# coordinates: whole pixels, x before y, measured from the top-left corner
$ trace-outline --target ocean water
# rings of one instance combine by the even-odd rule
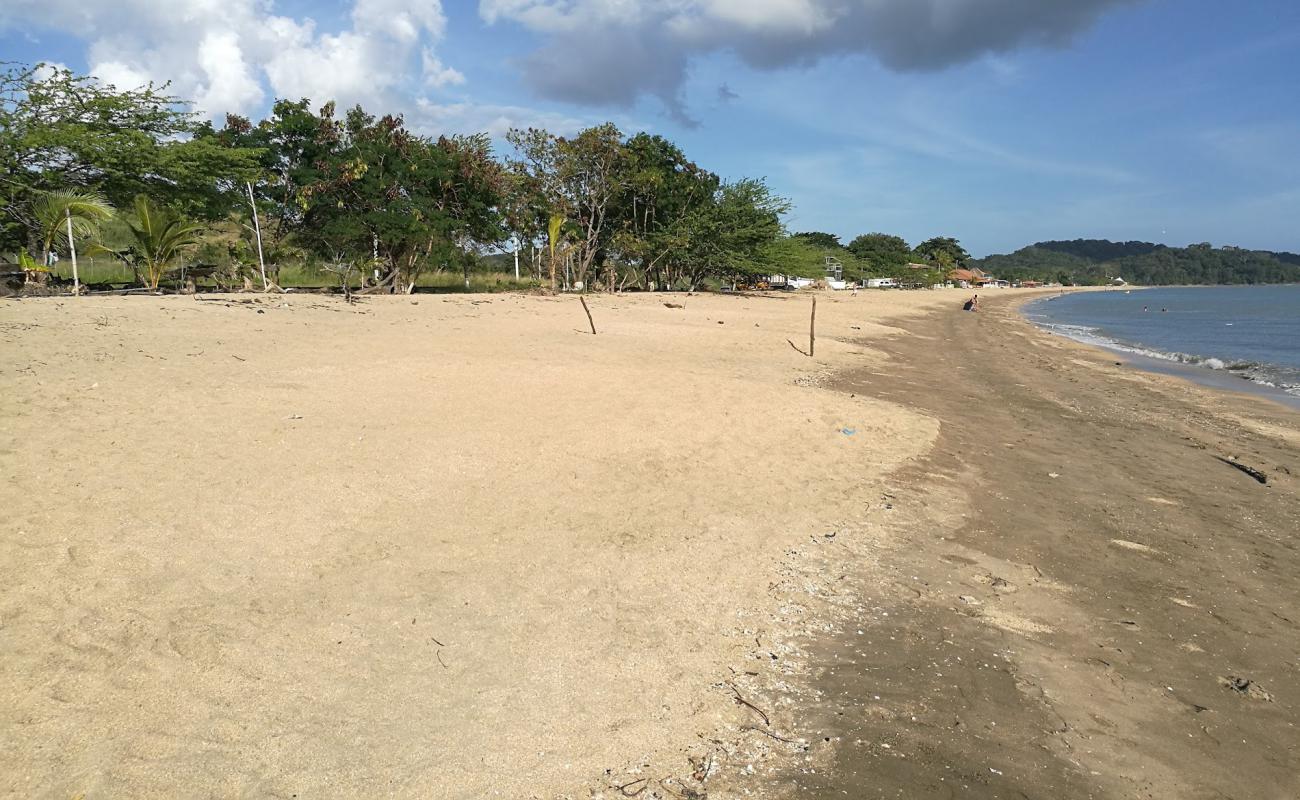
[[[1055,333],[1131,355],[1139,365],[1172,372],[1213,385],[1249,388],[1234,381],[1239,379],[1268,394],[1278,395],[1293,405],[1300,403],[1300,285],[1270,285],[1119,290],[1066,294],[1034,301],[1023,307],[1026,318]]]

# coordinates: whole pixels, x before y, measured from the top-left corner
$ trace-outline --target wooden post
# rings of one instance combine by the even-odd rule
[[[255,203],[251,182],[246,182],[247,189],[255,227],[255,232],[260,272],[264,287],[264,291],[269,291],[269,283],[266,275],[263,252],[262,239],[259,219]]]
[[[80,287],[77,258],[75,244],[73,237],[73,229],[70,208],[65,209],[66,217],[67,231],[74,283],[74,296],[80,295]]]
[[[813,295],[810,321],[809,344],[809,356],[814,357],[815,339],[815,326],[816,304],[817,298]]]
[[[597,333],[591,313],[586,303],[584,295],[579,295],[580,300],[588,319],[592,334],[596,335]]]

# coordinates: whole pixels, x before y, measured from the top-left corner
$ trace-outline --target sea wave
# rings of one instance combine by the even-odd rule
[[[1158,350],[1107,336],[1096,327],[1051,322],[1041,315],[1031,314],[1030,319],[1039,326],[1047,330],[1080,342],[1138,356],[1217,371],[1223,371],[1262,386],[1280,390],[1300,398],[1300,370],[1280,365],[1243,360],[1235,360],[1197,354]]]

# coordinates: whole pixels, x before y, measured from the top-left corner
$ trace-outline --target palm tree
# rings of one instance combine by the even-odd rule
[[[42,265],[48,265],[50,252],[59,244],[66,243],[68,238],[68,224],[70,220],[73,234],[77,237],[86,237],[94,233],[102,222],[112,216],[113,208],[98,194],[80,190],[61,190],[41,193],[32,204],[32,214],[37,224],[42,250]]]
[[[120,255],[126,261],[145,270],[147,287],[155,292],[166,268],[181,251],[197,243],[200,226],[190,223],[174,211],[157,205],[142,193],[134,198],[134,214],[125,220],[131,235],[130,243]]]

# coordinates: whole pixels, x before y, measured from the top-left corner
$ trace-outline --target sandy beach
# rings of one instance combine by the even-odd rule
[[[1293,797],[1300,793],[1300,686],[1299,426],[1294,409],[1134,370],[1105,353],[1039,332],[1014,313],[1009,290],[978,314],[958,313],[961,291],[818,294],[816,357],[806,357],[810,296],[590,296],[595,336],[576,298],[515,295],[367,298],[355,305],[319,295],[51,298],[0,302],[0,645],[0,774],[9,797],[917,797]],[[1259,469],[1266,485],[1220,459]]]

